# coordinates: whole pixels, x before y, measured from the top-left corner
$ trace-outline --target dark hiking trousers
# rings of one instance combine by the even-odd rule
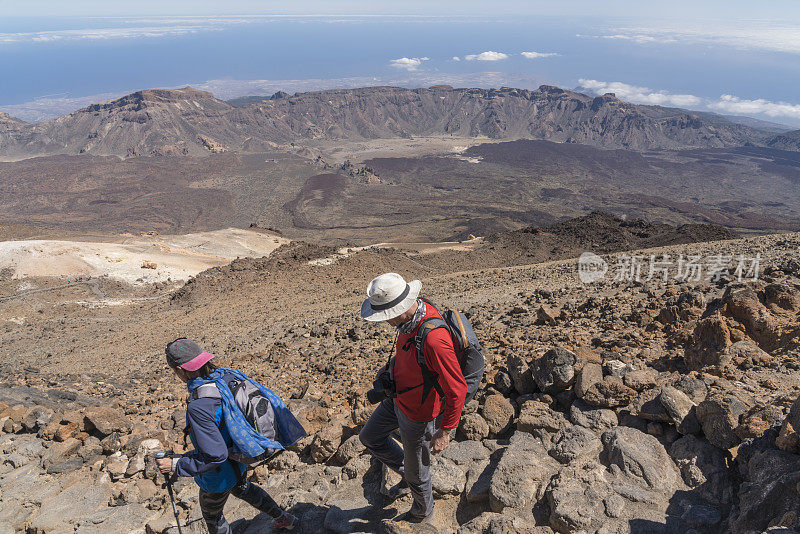
[[[210,534],[231,534],[231,529],[223,514],[224,506],[230,494],[246,502],[262,512],[266,513],[274,518],[281,517],[282,510],[265,490],[241,478],[231,490],[221,493],[210,493],[200,489],[199,494],[199,502],[202,514]]]
[[[389,468],[401,474],[409,485],[414,501],[410,513],[417,517],[426,517],[433,513],[434,505],[430,469],[430,448],[433,435],[439,430],[442,416],[427,422],[420,423],[412,421],[396,406],[393,399],[385,399],[378,406],[359,434],[360,440],[372,454]],[[402,448],[390,436],[396,428],[400,433]]]

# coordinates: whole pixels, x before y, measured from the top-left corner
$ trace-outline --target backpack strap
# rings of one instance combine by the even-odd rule
[[[447,324],[441,317],[432,317],[423,321],[418,328],[414,341],[417,361],[420,366],[423,379],[422,403],[424,403],[430,393],[431,389],[435,389],[440,396],[444,399],[444,392],[438,380],[439,376],[438,373],[430,369],[425,362],[424,351],[425,340],[430,332],[439,328],[448,328]]]
[[[209,383],[200,385],[192,391],[189,400],[190,402],[199,398],[221,398],[221,394],[218,388],[214,382]]]

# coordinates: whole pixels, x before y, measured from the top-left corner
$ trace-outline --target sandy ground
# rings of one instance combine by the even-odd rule
[[[431,136],[429,137],[418,137],[411,139],[380,139],[365,141],[340,141],[316,146],[309,144],[308,148],[315,153],[320,153],[329,163],[340,164],[348,160],[355,164],[360,164],[367,160],[375,158],[408,157],[415,157],[439,154],[458,154],[475,145],[499,142],[498,140],[485,137],[472,137],[468,138],[448,136]],[[478,163],[478,159],[462,157],[467,161]]]
[[[182,235],[127,237],[121,236],[115,241],[49,240],[0,241],[0,269],[12,269],[12,278],[51,277],[71,278],[105,276],[130,283],[148,283],[172,281],[183,281],[208,268],[224,265],[237,258],[266,256],[289,240],[269,234],[234,228]]]

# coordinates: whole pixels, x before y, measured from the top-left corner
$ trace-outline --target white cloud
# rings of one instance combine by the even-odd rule
[[[691,107],[699,105],[702,101],[699,97],[687,94],[673,94],[663,91],[655,91],[645,87],[640,87],[619,82],[608,82],[589,79],[579,79],[580,88],[595,94],[600,94],[609,92],[615,93],[618,98],[634,103],[641,104],[668,106]]]
[[[478,54],[471,54],[464,56],[464,60],[471,61],[475,60],[480,61],[495,61],[507,59],[510,55],[500,52],[490,51],[486,51]]]
[[[560,56],[561,54],[548,52],[548,53],[530,51],[528,52],[522,52],[521,55],[528,59],[536,59],[554,57]]]
[[[717,98],[705,98],[688,94],[674,94],[660,90],[653,90],[619,82],[608,82],[589,79],[579,79],[579,89],[588,93],[597,95],[609,92],[614,93],[619,99],[638,104],[672,106],[703,111],[712,111],[726,114],[791,119],[790,124],[800,120],[800,104],[794,104],[786,102],[775,102],[764,99],[743,99],[726,93]]]
[[[203,31],[210,31],[223,29],[219,26],[211,25],[188,25],[184,26],[161,26],[89,29],[63,30],[20,33],[0,33],[0,44],[20,42],[43,43],[60,41],[81,40],[96,41],[114,39],[125,39],[148,38],[174,36],[191,34]]]
[[[390,61],[389,65],[396,68],[403,69],[410,71],[415,71],[421,66],[422,62],[430,60],[428,57],[414,58],[402,57],[404,58],[394,59]]]
[[[755,114],[762,114],[771,117],[790,117],[796,119],[800,119],[800,105],[783,102],[774,102],[763,99],[755,99],[753,100],[741,99],[733,95],[723,94],[718,101],[710,103],[709,107],[716,110],[727,113],[748,115]]]
[[[605,35],[599,36],[605,39],[618,40],[623,40],[632,41],[640,44],[658,42],[674,42],[676,39],[668,38],[658,38],[652,35],[636,34],[614,34],[612,35]]]
[[[677,25],[666,22],[658,22],[646,27],[622,27],[610,28],[607,33],[596,35],[578,35],[578,37],[584,37],[631,41],[639,44],[662,43],[698,44],[717,48],[721,46],[736,49],[753,49],[787,53],[800,54],[800,23],[749,20],[738,22],[737,21],[683,21]]]
[[[456,56],[453,56],[452,59],[454,61],[460,61],[460,57]]]

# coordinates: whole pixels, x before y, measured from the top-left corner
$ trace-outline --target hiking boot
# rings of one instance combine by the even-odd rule
[[[388,501],[394,501],[410,493],[410,489],[407,482],[405,480],[401,480],[400,482],[389,488],[381,488],[381,492]]]
[[[409,511],[399,515],[392,520],[394,522],[403,522],[419,524],[433,524],[433,512],[426,516],[419,516],[412,514],[410,510]]]
[[[298,522],[298,518],[290,513],[284,511],[280,517],[273,519],[270,525],[273,530],[293,530]]]

